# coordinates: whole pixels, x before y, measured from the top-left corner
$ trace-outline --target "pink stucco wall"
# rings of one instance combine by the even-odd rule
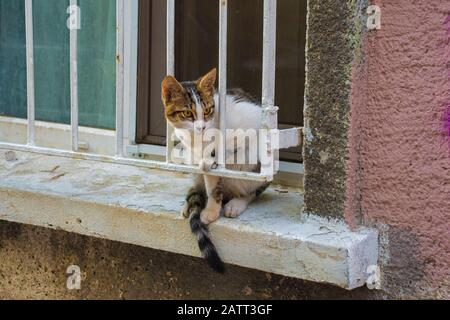
[[[450,72],[450,1],[436,0],[419,1],[401,0],[378,0],[371,2],[380,6],[382,11],[382,30],[370,31],[365,39],[362,63],[354,69],[348,168],[346,219],[352,226],[362,221],[366,224],[382,226],[382,256],[385,285],[413,297],[450,297]]]

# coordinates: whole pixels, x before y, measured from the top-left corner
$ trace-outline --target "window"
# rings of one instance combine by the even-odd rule
[[[166,124],[160,94],[160,84],[166,73],[166,6],[164,2],[139,0],[139,42],[137,123],[136,142],[140,144],[166,145]],[[279,115],[279,128],[283,129],[303,126],[303,101],[305,65],[306,0],[278,0],[276,92],[276,105],[280,106]],[[175,18],[175,76],[182,81],[195,79],[217,65],[219,60],[219,1],[177,0],[175,4],[176,11]],[[228,4],[228,60],[227,75],[229,88],[242,88],[260,100],[262,92],[263,12],[264,0],[230,0]],[[281,153],[281,159],[296,162],[301,162],[301,148],[293,148]]]
[[[2,101],[0,105],[0,127],[6,120],[8,126],[23,118],[21,130],[25,129],[25,142],[4,140],[6,130],[0,130],[0,137],[5,147],[51,154],[75,156],[106,161],[127,163],[187,172],[199,172],[198,167],[174,164],[170,159],[165,162],[136,159],[130,147],[136,147],[135,142],[156,145],[164,145],[165,125],[160,98],[160,85],[162,77],[176,64],[178,78],[191,79],[211,67],[219,65],[219,70],[227,70],[229,81],[227,88],[240,87],[258,97],[264,90],[266,99],[264,122],[270,129],[276,129],[276,114],[272,99],[275,65],[273,61],[277,0],[241,1],[211,1],[205,2],[194,0],[141,1],[138,11],[138,1],[111,0],[25,0],[21,1],[3,0],[0,5],[0,46],[3,52],[12,52],[14,56],[0,55],[1,70],[7,70],[0,74]],[[301,126],[304,71],[305,3],[291,0],[279,0],[278,11],[287,15],[293,13],[288,24],[279,19],[279,59],[287,64],[279,63],[277,70],[278,84],[277,103],[286,103],[286,110],[281,113],[281,128]],[[260,173],[232,172],[222,168],[209,174],[271,181],[276,167],[272,165],[276,147],[269,146],[268,154],[272,162]],[[300,140],[299,129],[280,132],[291,139],[281,147],[296,145]],[[74,6],[81,15],[80,26],[68,29]],[[284,159],[298,161],[301,155],[297,149],[285,154]],[[115,137],[115,152],[101,153],[105,145],[109,146]],[[225,32],[218,36],[218,28],[227,24],[231,27]],[[284,39],[287,29],[293,28],[293,39]],[[246,32],[241,32],[249,18],[253,27]],[[86,127],[111,130],[106,134],[102,131],[86,131]],[[133,87],[134,72],[138,71],[139,83]],[[231,44],[227,50],[218,50],[227,40]],[[243,56],[241,48],[247,44],[249,49]],[[11,75],[17,80],[18,86],[12,86]],[[220,58],[229,55],[228,64]],[[139,41],[132,40],[139,30]],[[264,14],[269,22],[263,24]],[[292,4],[297,10],[288,10]],[[16,118],[11,122],[4,117]],[[267,138],[276,132],[268,132]],[[62,126],[49,125],[56,122]],[[139,27],[136,22],[139,13]]]
[[[106,0],[79,0],[78,4],[82,13],[81,28],[78,32],[78,43],[79,111],[80,125],[89,127],[115,129],[116,27],[116,1]],[[33,18],[35,106],[37,120],[66,124],[70,123],[71,102],[70,97],[70,32],[66,26],[67,12],[70,0],[33,0]],[[1,0],[0,8],[0,115],[25,119],[27,118],[27,84],[25,18],[25,0]]]

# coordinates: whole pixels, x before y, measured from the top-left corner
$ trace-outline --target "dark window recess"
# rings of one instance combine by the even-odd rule
[[[160,84],[165,75],[166,39],[166,1],[156,1],[140,0],[139,27],[138,90],[136,143],[165,145],[166,126],[161,99]],[[303,100],[305,73],[306,0],[278,0],[276,96],[276,105],[280,107],[279,116],[279,128],[283,129],[295,126],[303,126]],[[218,1],[184,0],[176,0],[176,77],[182,81],[195,79],[218,65],[218,46],[219,12]],[[261,97],[263,25],[263,0],[229,0],[228,43],[228,88],[239,87],[257,97]],[[301,162],[301,148],[294,148],[280,153],[283,160]]]

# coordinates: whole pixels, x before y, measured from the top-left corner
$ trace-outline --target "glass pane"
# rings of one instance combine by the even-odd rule
[[[115,0],[80,0],[82,27],[78,34],[79,100],[79,125],[115,129],[115,59],[116,31]],[[33,5],[34,33],[35,81],[36,118],[39,120],[70,124],[70,35],[66,25],[69,0],[34,0]],[[26,64],[24,0],[0,0],[0,115],[26,118],[27,111],[26,74]]]
[[[166,1],[151,1],[149,8],[149,15],[150,17],[148,27],[149,27],[148,36],[150,43],[147,49],[147,56],[142,59],[150,59],[149,64],[148,72],[151,79],[148,84],[149,98],[149,103],[152,107],[151,111],[144,121],[149,123],[147,132],[143,134],[156,143],[165,144],[166,128],[167,128],[161,100],[161,82],[166,74]],[[142,0],[146,2],[149,0]]]
[[[215,67],[218,67],[218,61],[219,39],[218,35],[219,29],[219,1],[178,0],[176,4],[176,75],[179,80],[184,81],[195,80]]]
[[[66,22],[68,16],[66,12],[69,5],[69,0],[34,0],[33,5],[35,77],[35,89],[36,119],[45,121],[66,123],[70,123],[70,66],[69,62],[70,46],[69,30],[67,29]]]
[[[24,5],[24,1],[12,0],[0,0],[0,115],[27,118],[26,68],[25,26]]]
[[[79,5],[81,9],[81,29],[78,33],[78,59],[79,125],[113,129],[115,125],[115,26],[115,1],[107,0],[80,0]],[[40,120],[69,124],[70,120],[70,33],[66,25],[68,17],[67,10],[70,0],[35,0],[33,8],[34,14],[34,38],[36,105],[36,118]]]
[[[138,126],[137,135],[137,142],[165,145],[166,127],[166,121],[164,115],[164,110],[161,100],[161,82],[166,74],[166,3],[162,1],[156,1],[140,0],[140,21],[139,66],[138,71],[139,82],[137,122]],[[217,66],[218,38],[218,1],[176,0],[176,77],[182,81],[196,79],[202,74]]]
[[[229,0],[228,51],[228,65],[227,72],[229,88],[240,88],[254,96],[260,103],[262,92],[262,59],[263,37],[263,0]]]
[[[116,50],[116,1],[108,0],[79,0],[79,5],[81,9],[81,30],[78,31],[78,79],[79,101],[79,117],[80,125],[100,128],[115,129],[115,106],[116,64],[115,60]]]
[[[307,0],[279,0],[278,3],[277,44],[276,95],[276,104],[280,107],[279,116],[281,123],[296,126],[303,126],[303,108],[304,100],[305,70],[306,24],[307,4]]]

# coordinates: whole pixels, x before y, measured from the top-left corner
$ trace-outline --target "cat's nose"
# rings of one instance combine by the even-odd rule
[[[204,123],[196,123],[195,125],[194,123],[194,127],[197,132],[201,133],[205,131],[206,129],[206,124]]]

